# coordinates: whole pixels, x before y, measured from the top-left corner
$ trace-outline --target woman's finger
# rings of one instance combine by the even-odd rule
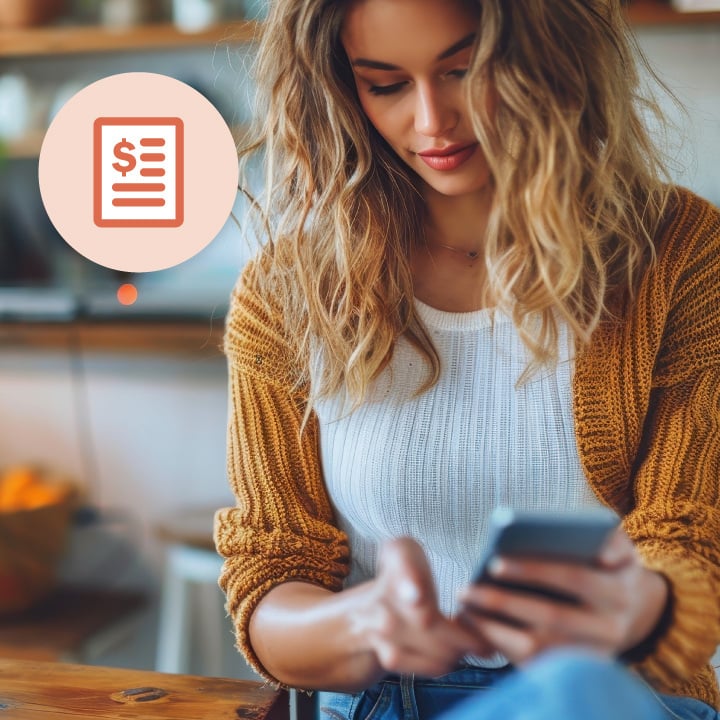
[[[418,652],[416,647],[406,647],[400,646],[393,642],[380,642],[376,648],[376,655],[382,667],[389,672],[419,675],[429,677],[434,677],[448,673],[456,666],[458,659],[453,655],[445,653],[441,650],[431,653],[424,651]]]
[[[639,562],[636,549],[634,545],[622,526],[618,526],[611,536],[601,552],[598,561],[598,565],[607,569],[617,569],[633,563]]]
[[[473,629],[443,618],[430,629],[422,631],[405,626],[404,632],[379,633],[374,644],[379,661],[388,670],[398,672],[435,675],[444,673],[455,667],[462,657],[468,655],[485,654],[488,650],[487,644],[480,640]]]
[[[397,598],[405,608],[420,607],[424,605],[436,608],[437,604],[435,588],[431,570],[423,549],[416,541],[411,538],[402,537],[388,541],[381,548],[379,559],[379,577],[383,583]]]
[[[594,568],[574,563],[561,563],[515,558],[497,558],[489,567],[490,578],[497,581],[547,589],[569,599],[576,599],[582,604],[610,611],[623,603],[617,593],[616,574],[607,569]],[[492,583],[482,583],[477,587],[489,587]]]
[[[468,622],[472,623],[478,633],[494,648],[506,657],[512,664],[519,665],[533,657],[541,648],[535,636],[526,629],[515,627],[503,622],[480,616],[476,616],[468,619]]]
[[[584,647],[603,654],[612,654],[614,650],[612,646],[599,636],[593,638],[577,635],[570,640],[564,632],[555,633],[532,627],[523,627],[515,626],[494,618],[477,616],[467,621],[473,623],[477,631],[501,653],[507,657],[513,664],[520,665],[530,660],[544,650],[571,644],[576,647]]]
[[[522,629],[542,640],[541,646],[580,645],[595,648],[602,651],[617,649],[623,645],[628,631],[627,614],[620,612],[599,612],[595,609],[556,601],[486,585],[473,590],[473,604],[465,602],[465,615],[478,620],[472,624],[481,633],[484,621],[495,618],[497,622]]]

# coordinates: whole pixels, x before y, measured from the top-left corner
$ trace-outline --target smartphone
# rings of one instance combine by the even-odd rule
[[[602,508],[570,512],[520,511],[507,508],[497,508],[492,512],[489,548],[473,577],[473,582],[487,582],[523,592],[545,596],[559,602],[577,603],[577,598],[544,586],[502,581],[492,578],[487,571],[489,563],[496,557],[518,557],[595,565],[604,545],[619,522],[619,517],[611,511]]]

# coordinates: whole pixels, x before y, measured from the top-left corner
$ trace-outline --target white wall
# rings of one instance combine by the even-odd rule
[[[685,107],[687,114],[680,112],[672,102],[665,98],[662,104],[669,117],[684,130],[674,135],[675,149],[670,150],[677,163],[673,178],[720,206],[720,23],[713,25],[679,28],[668,27],[639,30],[638,36],[642,48],[660,77],[673,91]]]

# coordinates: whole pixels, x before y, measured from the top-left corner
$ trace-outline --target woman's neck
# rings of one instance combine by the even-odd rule
[[[454,197],[441,196],[434,194],[427,197],[428,218],[425,243],[421,243],[415,248],[411,262],[415,297],[437,309],[455,312],[465,312],[481,309],[492,304],[488,298],[483,247],[490,201],[489,194],[477,194]]]
[[[489,190],[460,196],[446,196],[429,189],[425,195],[427,212],[426,241],[429,248],[458,253],[468,259],[481,258],[489,211],[492,198]]]

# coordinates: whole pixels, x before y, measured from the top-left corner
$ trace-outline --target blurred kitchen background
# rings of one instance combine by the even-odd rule
[[[61,587],[99,588],[116,593],[141,593],[147,601],[114,638],[82,661],[142,668],[155,668],[161,615],[162,580],[172,575],[171,553],[177,545],[201,548],[210,533],[211,509],[232,503],[225,472],[226,369],[219,347],[229,291],[253,249],[232,218],[208,248],[177,268],[132,276],[104,269],[79,256],[57,235],[44,212],[37,185],[37,159],[44,131],[62,104],[81,88],[102,77],[128,71],[154,71],[181,79],[207,96],[239,134],[248,120],[251,91],[245,74],[265,9],[261,0],[0,0],[0,471],[39,465],[77,485],[80,501],[59,572]],[[645,0],[631,3],[628,10],[644,53],[684,106],[683,112],[668,98],[659,98],[678,128],[666,141],[674,178],[720,205],[720,0],[680,0],[675,4]],[[219,591],[208,582],[206,590],[191,597],[191,606],[175,633],[201,645],[215,630],[197,630],[201,623],[221,616]],[[249,673],[233,648],[229,624],[222,625],[220,666],[192,645],[186,670],[243,677]],[[0,654],[14,652],[7,633],[21,621],[3,614],[0,601]],[[137,302],[126,306],[117,299],[118,288],[127,282],[138,288]],[[242,226],[244,208],[239,200],[234,213]],[[0,516],[0,582],[4,553]]]

